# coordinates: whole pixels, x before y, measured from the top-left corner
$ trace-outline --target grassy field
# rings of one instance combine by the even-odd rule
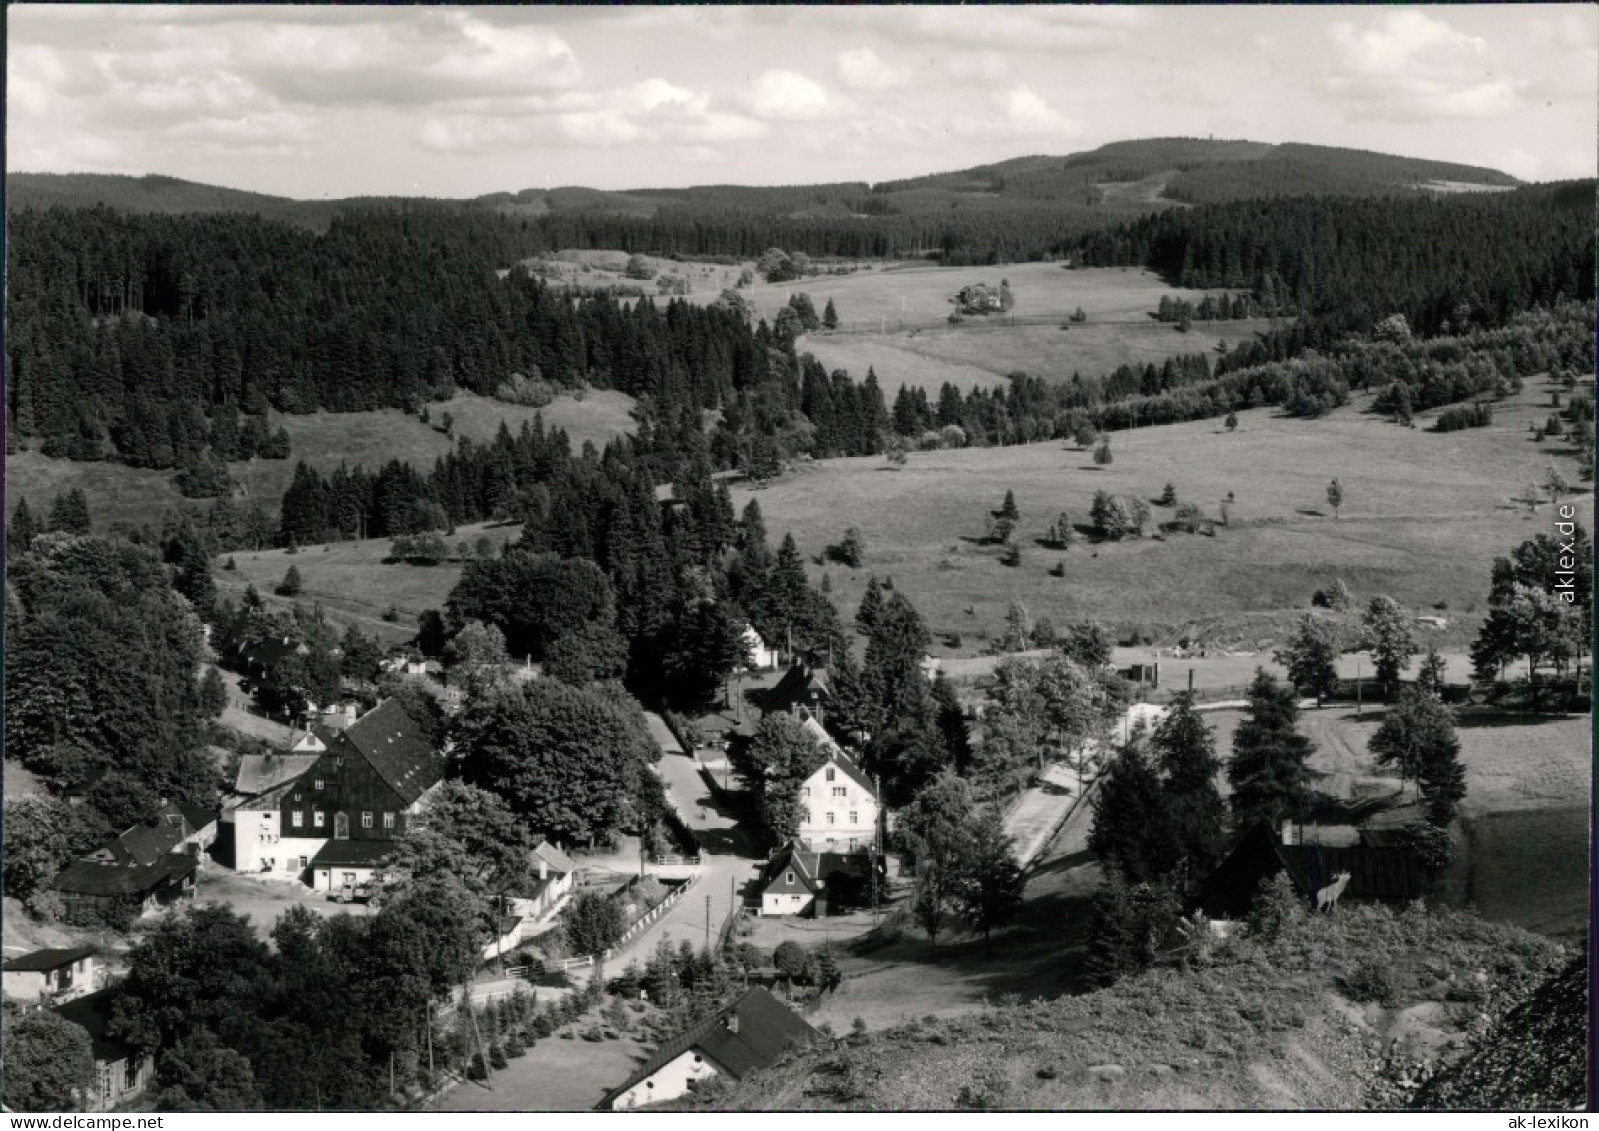
[[[273,416],[291,435],[290,459],[231,464],[230,470],[243,489],[240,503],[260,502],[274,517],[299,460],[327,473],[342,462],[374,472],[389,460],[400,459],[427,470],[454,446],[452,440],[415,417],[392,409],[353,413]],[[114,463],[89,463],[47,458],[31,450],[6,457],[7,494],[26,498],[41,517],[55,496],[76,486],[84,490],[97,528],[106,529],[117,523],[159,525],[168,509],[205,507],[208,503],[183,499],[173,482],[174,472],[137,469]],[[599,446],[631,427],[632,398],[621,393],[592,391],[581,401],[564,396],[542,410],[546,423],[566,428],[576,451],[587,440]],[[455,433],[482,441],[491,440],[502,421],[514,432],[537,411],[461,392],[451,401],[430,405],[431,420],[438,422],[447,411],[455,418]]]
[[[1107,374],[1122,364],[1163,363],[1168,357],[1207,351],[1223,340],[1231,346],[1251,339],[1270,324],[1263,319],[1209,324],[1182,335],[1171,325],[1149,321],[1130,323],[1086,323],[1065,331],[1056,326],[971,325],[880,334],[807,335],[799,347],[814,354],[829,371],[842,367],[859,379],[871,367],[890,398],[901,385],[924,388],[935,394],[946,381],[965,391],[978,386],[993,386],[1016,370],[1063,381],[1076,372],[1086,377]]]
[[[1385,592],[1419,613],[1447,601],[1448,631],[1428,634],[1428,643],[1458,650],[1474,635],[1486,599],[1491,561],[1534,533],[1552,532],[1552,510],[1544,503],[1534,514],[1516,500],[1550,462],[1575,477],[1569,458],[1530,443],[1526,423],[1547,415],[1547,392],[1530,386],[1496,410],[1495,423],[1486,429],[1440,434],[1398,428],[1352,405],[1316,421],[1291,419],[1269,408],[1242,412],[1236,434],[1204,421],[1112,434],[1113,465],[1097,468],[1082,449],[1058,443],[914,453],[900,470],[875,457],[819,461],[763,488],[734,490],[736,507],[756,498],[774,540],[791,531],[807,555],[819,556],[852,525],[864,532],[868,550],[862,569],[826,566],[840,610],[852,615],[870,574],[890,575],[938,636],[960,633],[962,654],[980,650],[987,633],[999,631],[1008,601],[1021,599],[1034,615],[1061,623],[1090,616],[1124,631],[1138,625],[1169,642],[1185,632],[1225,646],[1269,650],[1313,593],[1341,577],[1360,601]],[[1212,538],[1178,534],[1096,546],[1083,539],[1065,552],[1037,544],[1061,510],[1083,527],[1096,489],[1154,499],[1167,482],[1214,517],[1231,491],[1231,523]],[[1019,567],[1001,565],[999,548],[979,541],[1006,491],[1013,490],[1022,516],[1016,540],[1024,549]],[[1337,476],[1345,502],[1336,518],[1325,501],[1327,482]],[[1570,497],[1591,529],[1592,496]],[[1169,520],[1171,509],[1151,506],[1154,522]],[[1048,573],[1059,562],[1065,576]]]
[[[399,643],[415,635],[417,615],[428,608],[441,608],[462,571],[458,561],[431,566],[384,562],[392,542],[386,538],[301,548],[295,555],[284,549],[230,554],[236,569],[215,571],[219,594],[238,599],[252,582],[268,605],[321,604],[331,619],[344,624],[353,623],[385,643]],[[498,546],[520,536],[520,526],[482,525],[458,527],[452,546],[463,539],[473,546],[483,536]],[[294,601],[272,593],[292,564],[299,570],[304,588]],[[392,604],[401,618],[392,624],[381,617]]]

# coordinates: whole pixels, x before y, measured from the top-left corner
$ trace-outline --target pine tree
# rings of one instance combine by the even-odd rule
[[[1007,490],[1001,507],[996,517],[1009,520],[1013,523],[1019,521],[1019,512],[1012,490]]]
[[[1179,858],[1186,862],[1190,882],[1206,877],[1220,860],[1226,849],[1226,807],[1215,781],[1222,767],[1215,753],[1214,731],[1203,722],[1191,693],[1181,693],[1174,701],[1171,710],[1155,730],[1150,743],[1164,784],[1167,815]]]
[[[1435,697],[1442,698],[1446,684],[1446,665],[1443,657],[1434,648],[1429,650],[1423,660],[1418,672],[1416,683],[1417,688]]]
[[[91,534],[92,524],[86,498],[80,488],[74,487],[63,495],[57,496],[52,504],[49,520],[49,527],[51,531],[82,535]]]
[[[6,526],[6,540],[8,556],[15,557],[27,552],[38,533],[37,526],[25,498],[20,498]]]
[[[1302,695],[1315,697],[1319,709],[1325,698],[1331,695],[1337,686],[1336,662],[1338,651],[1334,626],[1321,617],[1307,614],[1301,618],[1299,631],[1287,647],[1276,652],[1273,658],[1287,670],[1292,687]]]
[[[1229,411],[1225,419],[1224,424],[1229,433],[1234,432],[1238,425],[1238,418],[1235,411]]]
[[[1160,878],[1176,864],[1167,804],[1159,777],[1149,763],[1141,740],[1135,740],[1118,752],[1103,775],[1091,799],[1093,820],[1087,844],[1099,859],[1131,885]]]
[[[856,618],[855,623],[860,630],[868,635],[872,633],[882,613],[884,603],[881,586],[874,573],[868,580]]]
[[[1326,493],[1326,497],[1329,504],[1335,511],[1336,520],[1344,498],[1344,494],[1338,479],[1334,478],[1330,481]]]
[[[931,695],[936,706],[938,728],[943,737],[950,761],[957,773],[965,774],[970,766],[972,758],[971,739],[964,712],[953,685],[941,670],[935,677]]]
[[[291,565],[280,583],[275,590],[276,595],[293,598],[302,592],[303,586],[300,574],[296,566]]]
[[[826,302],[821,321],[822,327],[828,330],[838,329],[839,319],[832,297]]]
[[[1275,831],[1283,820],[1300,816],[1308,795],[1307,763],[1314,746],[1296,731],[1298,709],[1293,688],[1282,685],[1264,669],[1258,669],[1248,694],[1247,716],[1235,729],[1232,756],[1228,765],[1228,777],[1232,790],[1230,801],[1234,832],[1240,834],[1262,822]]]

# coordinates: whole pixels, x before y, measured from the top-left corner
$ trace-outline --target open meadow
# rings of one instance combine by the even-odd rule
[[[1090,377],[1108,374],[1122,364],[1162,364],[1169,357],[1208,351],[1224,341],[1230,347],[1250,340],[1270,322],[1258,319],[1198,324],[1185,335],[1173,325],[1147,320],[1130,322],[1089,322],[1064,329],[1054,324],[1013,326],[972,320],[963,326],[875,333],[811,334],[799,341],[800,351],[813,353],[828,371],[842,368],[860,380],[871,367],[889,399],[904,385],[923,388],[935,395],[946,381],[965,391],[975,387],[1001,385],[1008,374],[1019,371],[1054,381],[1066,381],[1075,373]]]
[[[282,496],[291,481],[296,463],[302,460],[326,474],[343,462],[373,472],[395,458],[426,471],[455,444],[438,429],[394,408],[362,412],[272,416],[272,427],[283,426],[290,436],[291,454],[287,460],[254,460],[230,464],[230,472],[241,486],[237,500],[242,506],[259,502],[276,521]],[[174,484],[175,471],[141,469],[110,462],[96,463],[47,458],[35,451],[22,451],[6,456],[6,482],[9,499],[24,498],[42,516],[55,496],[77,486],[85,492],[96,527],[107,530],[116,523],[158,525],[171,508],[204,508],[210,501],[185,499]],[[565,395],[539,411],[464,392],[429,406],[430,420],[437,425],[448,412],[454,420],[454,434],[485,442],[491,440],[502,422],[514,432],[541,412],[547,426],[566,428],[575,451],[587,440],[601,447],[617,435],[631,431],[633,398],[613,391],[589,391],[581,401]]]
[[[391,539],[370,539],[305,547],[292,554],[285,549],[237,553],[223,557],[236,567],[214,571],[219,594],[237,600],[252,583],[269,606],[321,605],[332,621],[355,625],[384,644],[402,643],[416,635],[418,615],[426,609],[441,607],[460,576],[462,566],[457,560],[431,566],[387,561]],[[452,550],[462,539],[474,548],[480,538],[488,538],[495,548],[520,536],[521,526],[483,524],[459,527],[450,543]],[[292,600],[273,594],[291,565],[299,569],[303,591]],[[382,616],[392,607],[399,617],[391,623]]]
[[[1430,643],[1457,650],[1472,638],[1483,613],[1492,560],[1536,533],[1553,533],[1554,513],[1546,501],[1533,512],[1519,499],[1549,464],[1576,478],[1567,449],[1534,445],[1526,428],[1549,413],[1543,382],[1530,382],[1526,391],[1499,405],[1488,428],[1441,434],[1427,430],[1432,413],[1419,414],[1417,430],[1402,429],[1362,409],[1369,397],[1318,420],[1295,419],[1269,408],[1244,411],[1234,434],[1216,420],[1112,433],[1113,464],[1100,468],[1076,445],[1053,442],[1013,447],[916,452],[900,469],[875,456],[813,462],[764,487],[735,489],[736,507],[757,499],[773,539],[792,531],[815,574],[829,574],[834,599],[847,618],[854,613],[869,575],[887,576],[913,601],[942,645],[934,654],[971,654],[999,629],[1012,599],[1058,624],[1088,617],[1113,626],[1121,637],[1136,629],[1168,643],[1183,635],[1241,650],[1269,650],[1315,592],[1341,577],[1359,601],[1384,592],[1419,614],[1446,602],[1447,631],[1428,634]],[[1040,544],[1048,527],[1063,510],[1082,531],[1096,490],[1155,500],[1167,482],[1215,519],[1230,492],[1230,522],[1212,536],[1175,534],[1098,545],[1083,537],[1064,552]],[[984,542],[988,522],[1010,489],[1022,515],[1014,541],[1022,548],[1019,566],[1001,564],[1001,547]],[[819,562],[852,525],[866,536],[865,562],[858,570]],[[1336,517],[1326,502],[1327,483],[1337,476],[1345,498]],[[1592,495],[1567,497],[1591,530]],[[1173,509],[1151,505],[1152,524],[1171,520]]]

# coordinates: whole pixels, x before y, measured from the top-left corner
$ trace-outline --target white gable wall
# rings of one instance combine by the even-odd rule
[[[874,796],[833,762],[821,766],[801,787],[799,800],[802,816],[798,837],[808,852],[843,852],[871,850],[875,844],[878,804]]]
[[[690,1080],[708,1079],[725,1072],[697,1049],[690,1049],[665,1065],[649,1077],[639,1082],[612,1103],[613,1110],[621,1111],[674,1099],[687,1093]]]

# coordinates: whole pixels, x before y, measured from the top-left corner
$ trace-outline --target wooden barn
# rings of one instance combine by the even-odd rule
[[[1409,846],[1391,844],[1381,847],[1366,845],[1284,844],[1281,837],[1269,826],[1259,825],[1246,834],[1201,886],[1197,902],[1205,914],[1213,919],[1235,919],[1244,917],[1255,894],[1278,873],[1285,870],[1310,907],[1316,892],[1333,884],[1336,876],[1347,871],[1350,877],[1340,899],[1354,901],[1410,902],[1426,893],[1425,877],[1414,851]]]

